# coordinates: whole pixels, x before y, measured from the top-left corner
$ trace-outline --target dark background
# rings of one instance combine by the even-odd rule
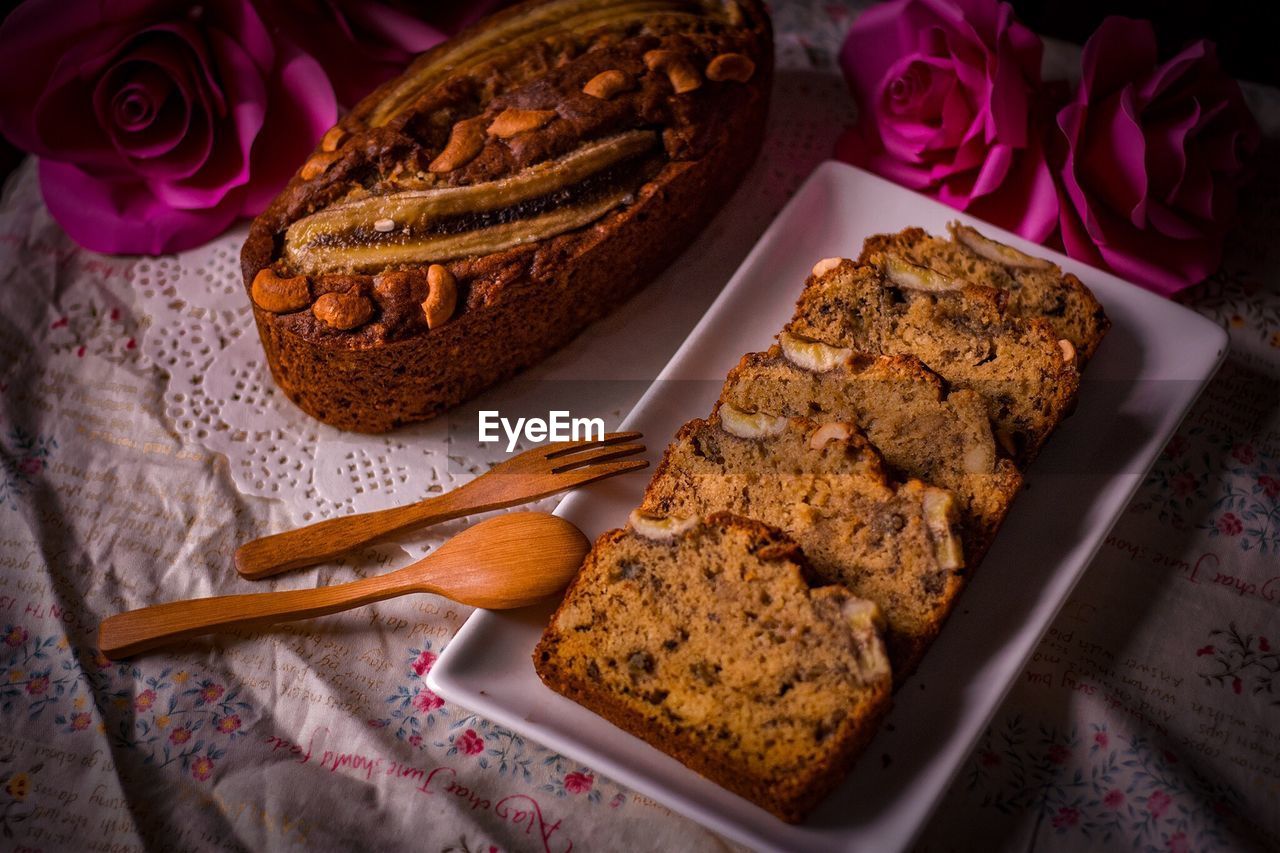
[[[1052,2],[1031,2],[1014,0],[1013,4],[1021,20],[1030,28],[1042,34],[1082,44],[1106,15],[1119,14],[1151,20],[1155,24],[1163,56],[1171,55],[1195,39],[1208,38],[1217,44],[1224,67],[1235,77],[1280,86],[1280,0],[1122,0],[1116,3],[1097,0],[1056,0]],[[15,168],[22,155],[0,137],[0,179]],[[0,0],[0,20],[19,3],[14,0]],[[6,86],[23,85],[21,80],[4,80],[0,84]],[[771,0],[774,7],[784,4],[789,0]],[[425,3],[441,0],[418,0]]]

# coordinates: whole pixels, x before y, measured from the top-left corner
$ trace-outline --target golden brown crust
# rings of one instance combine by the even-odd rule
[[[711,218],[755,157],[762,139],[772,67],[768,20],[757,0],[740,2],[741,24],[707,23],[688,15],[640,17],[620,32],[552,37],[440,77],[406,101],[396,93],[402,81],[390,81],[359,104],[317,147],[317,163],[296,178],[252,225],[241,256],[246,288],[264,268],[285,279],[297,272],[280,250],[285,228],[314,212],[344,201],[414,187],[461,187],[493,182],[611,135],[641,128],[661,130],[658,148],[572,190],[588,200],[608,186],[636,188],[595,222],[536,242],[454,259],[429,258],[398,268],[413,280],[435,259],[456,279],[457,308],[443,325],[430,323],[422,306],[422,282],[378,288],[376,274],[334,268],[309,275],[311,300],[331,292],[360,295],[374,308],[362,324],[342,329],[319,319],[307,307],[276,313],[254,305],[254,314],[273,375],[286,395],[311,415],[343,429],[379,433],[405,423],[430,418],[548,355],[659,273]],[[695,91],[677,93],[666,74],[647,70],[643,56],[656,48],[701,61],[729,50],[751,56],[757,67],[749,81],[707,82]],[[461,43],[483,38],[555,1],[539,0],[511,8],[418,58],[402,80],[431,67]],[[389,216],[353,233],[360,241],[398,241],[405,224]],[[590,80],[613,70],[635,84],[602,99],[582,91]],[[475,130],[445,164],[436,162],[460,128]],[[597,14],[591,4],[575,3],[589,15]]]

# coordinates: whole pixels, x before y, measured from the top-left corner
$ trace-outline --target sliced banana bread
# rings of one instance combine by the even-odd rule
[[[534,652],[534,666],[545,684],[667,753],[703,775],[791,822],[798,821],[840,781],[871,737],[890,703],[891,674],[880,635],[879,609],[837,584],[813,588],[799,546],[773,527],[720,513],[704,520],[650,517],[636,512],[628,528],[606,532],[597,541]]]
[[[875,449],[848,424],[748,413],[727,404],[710,421],[698,419],[685,424],[672,442],[645,493],[640,511],[653,515],[692,516],[727,511],[774,525],[796,540],[821,580],[843,584],[854,594],[878,604],[887,622],[885,638],[894,673],[899,681],[914,668],[940,628],[964,584],[964,562],[959,533],[960,504],[951,492],[912,481],[895,486]]]
[[[1082,365],[1090,359],[1111,325],[1102,307],[1092,293],[1075,275],[1065,272],[1049,260],[1029,255],[987,237],[972,227],[953,222],[948,227],[951,239],[934,236],[919,228],[908,228],[896,234],[874,235],[865,241],[860,263],[867,263],[874,254],[897,254],[916,264],[929,267],[947,276],[997,288],[1007,293],[1007,309],[1011,315],[1043,318],[1052,326],[1056,335],[1074,345]]]
[[[870,357],[783,333],[768,352],[747,354],[729,374],[720,401],[740,409],[809,417],[820,422],[855,422],[898,477],[915,479],[953,491],[960,500],[965,561],[970,575],[989,546],[1021,484],[1022,478],[1011,460],[999,457],[984,399],[973,391],[945,391],[944,382],[912,356]]]
[[[1074,402],[1079,380],[1072,344],[1062,344],[1046,321],[1007,315],[1002,291],[954,279],[896,256],[873,255],[869,264],[859,265],[847,259],[827,259],[816,264],[786,331],[839,347],[850,347],[877,355],[913,354],[955,388],[973,390],[985,397],[998,440],[1019,465],[1028,463]]]

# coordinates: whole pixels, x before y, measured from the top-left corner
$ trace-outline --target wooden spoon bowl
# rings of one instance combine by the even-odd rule
[[[489,609],[511,609],[530,605],[561,591],[577,572],[591,544],[572,523],[546,513],[524,512],[493,517],[464,531],[421,560],[391,573],[340,585],[312,589],[216,597],[166,603],[123,613],[102,621],[99,631],[99,649],[111,660],[127,657],[171,642],[217,632],[322,616],[410,593],[434,593],[466,605]]]

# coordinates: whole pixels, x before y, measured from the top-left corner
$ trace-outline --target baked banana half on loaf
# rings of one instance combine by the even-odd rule
[[[534,0],[501,12],[419,57],[401,77],[378,88],[332,129],[279,197],[253,223],[241,256],[244,280],[271,371],[282,390],[308,414],[340,428],[373,433],[433,417],[556,350],[662,270],[693,238],[729,196],[753,160],[762,140],[772,67],[770,24],[759,0]]]

